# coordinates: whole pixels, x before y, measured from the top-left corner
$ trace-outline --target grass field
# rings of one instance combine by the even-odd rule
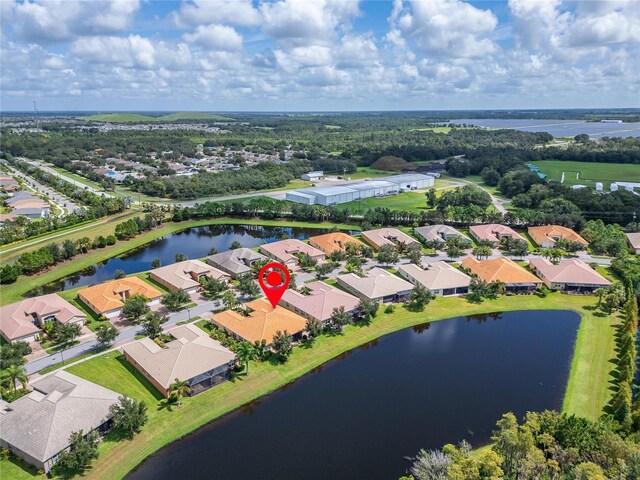
[[[378,198],[372,197],[361,200],[340,204],[340,208],[347,208],[353,212],[362,212],[368,209],[372,209],[378,207],[382,207],[397,210],[429,210],[426,204],[426,198],[424,193],[410,192],[405,192],[396,195]]]
[[[560,161],[540,161],[534,163],[542,172],[548,176],[548,180],[560,182],[562,177],[562,173],[565,173],[564,185],[570,186],[580,184],[595,188],[595,182],[603,182],[605,191],[608,191],[610,183],[617,181],[636,182],[640,182],[640,169],[638,165],[626,164],[618,164]]]
[[[115,113],[99,114],[88,116],[80,117],[81,119],[94,121],[124,123],[131,122],[169,122],[183,120],[195,120],[218,121],[233,121],[233,118],[214,114],[197,112],[179,112],[171,114],[158,116],[154,116],[135,113]]]

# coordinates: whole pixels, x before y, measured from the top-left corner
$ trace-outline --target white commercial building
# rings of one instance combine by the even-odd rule
[[[625,190],[633,193],[635,189],[640,189],[640,183],[630,182],[614,182],[610,184],[610,189],[612,192],[621,189],[621,188]]]
[[[322,179],[324,175],[322,171],[314,171],[303,174],[301,177],[302,180],[309,181],[314,181]]]

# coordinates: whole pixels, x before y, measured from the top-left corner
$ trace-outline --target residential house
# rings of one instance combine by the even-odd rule
[[[267,259],[267,257],[249,248],[237,248],[239,249],[230,250],[212,255],[206,258],[206,262],[210,265],[228,274],[233,278],[252,272],[252,265],[256,262]]]
[[[538,275],[548,287],[563,291],[576,292],[591,292],[596,289],[610,286],[611,282],[605,278],[587,264],[580,260],[572,258],[562,259],[557,265],[544,258],[532,258],[529,262],[530,269]]]
[[[126,345],[122,348],[125,359],[138,370],[167,398],[171,395],[171,386],[176,380],[187,381],[191,389],[190,394],[194,395],[214,386],[228,379],[235,362],[235,354],[210,337],[207,333],[192,324],[186,324],[167,331],[174,339],[162,346],[147,337]]]
[[[353,312],[357,309],[360,299],[337,288],[320,281],[315,281],[304,284],[299,291],[290,289],[287,289],[278,304],[284,307],[307,319],[314,319],[324,323],[330,319],[335,308],[344,307],[346,312]]]
[[[0,446],[36,469],[49,472],[62,453],[70,448],[69,439],[72,433],[81,431],[85,434],[95,430],[101,433],[108,431],[112,424],[110,407],[117,402],[120,394],[71,374],[64,370],[60,370],[55,373],[41,378],[31,383],[32,392],[10,403],[0,400]]]
[[[471,239],[470,239],[455,228],[448,225],[439,224],[437,225],[433,225],[414,228],[414,234],[427,243],[433,243],[444,244],[451,238],[458,238],[465,243],[471,244]]]
[[[391,302],[398,302],[406,300],[414,287],[411,283],[385,270],[376,267],[364,273],[362,277],[354,273],[342,274],[337,277],[337,283],[346,290],[361,299],[367,299],[380,301],[384,303]]]
[[[493,244],[493,246],[498,246],[503,238],[510,238],[513,240],[527,241],[524,238],[512,229],[510,227],[498,224],[487,224],[485,225],[477,225],[469,227],[469,231],[472,237],[473,237],[478,241],[487,241]]]
[[[301,338],[307,322],[303,317],[280,306],[273,307],[268,300],[261,298],[250,302],[245,305],[246,310],[242,312],[234,310],[228,310],[215,314],[210,317],[211,322],[238,340],[253,343],[257,341],[265,340],[269,346],[272,342],[277,331],[286,331],[297,340]]]
[[[414,285],[421,284],[435,295],[446,296],[464,294],[468,293],[468,287],[472,278],[444,261],[430,262],[423,268],[414,264],[403,264],[398,267],[398,273]]]
[[[540,226],[528,227],[528,232],[533,241],[540,247],[545,248],[553,248],[558,240],[562,239],[568,241],[578,243],[582,245],[586,248],[589,244],[586,240],[573,230],[559,225],[548,225],[544,226]]]
[[[229,279],[229,274],[210,266],[199,260],[187,260],[155,269],[150,272],[150,278],[171,291],[175,291],[182,290],[189,294],[196,293],[200,288],[202,280],[213,278],[217,280],[226,281]]]
[[[0,176],[0,188],[4,189],[5,192],[11,192],[16,191],[20,189],[20,185],[18,181],[12,177],[8,176]]]
[[[378,250],[384,245],[389,245],[398,246],[399,244],[403,244],[407,246],[413,244],[419,244],[419,242],[415,239],[395,228],[382,228],[373,230],[363,231],[362,234],[363,239],[377,250]]]
[[[348,234],[341,232],[333,232],[326,234],[315,236],[309,238],[309,244],[323,251],[324,253],[329,254],[338,251],[346,251],[348,243],[360,247],[365,246],[362,242]]]
[[[32,342],[37,340],[39,332],[47,322],[55,321],[60,323],[84,325],[87,316],[77,308],[55,293],[37,297],[29,298],[19,302],[0,307],[0,333],[10,343],[21,341]]]
[[[150,305],[159,305],[162,294],[159,290],[153,287],[137,277],[127,277],[110,281],[80,290],[78,294],[81,300],[95,312],[108,318],[113,318],[120,315],[125,301],[135,295],[141,295],[148,299]]]
[[[322,251],[297,239],[288,239],[262,245],[259,250],[263,254],[280,262],[290,268],[297,265],[298,259],[296,255],[305,254],[319,262],[324,261],[326,255]]]
[[[527,293],[531,293],[544,282],[512,260],[506,257],[501,256],[494,259],[482,260],[478,260],[473,257],[466,257],[462,262],[462,267],[468,270],[482,280],[488,283],[496,282],[504,282],[507,292]]]
[[[626,233],[627,238],[629,244],[636,254],[640,254],[640,232],[638,233]]]

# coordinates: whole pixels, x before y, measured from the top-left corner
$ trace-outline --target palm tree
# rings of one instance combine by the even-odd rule
[[[604,296],[607,292],[607,289],[605,288],[599,287],[601,288],[597,288],[594,292],[598,297],[597,307],[600,307],[601,303],[602,305],[602,300]]]
[[[245,365],[246,369],[246,375],[249,376],[249,361],[257,359],[257,352],[255,348],[249,342],[243,342],[238,345],[236,353],[240,361]]]
[[[187,380],[182,381],[176,378],[174,383],[170,387],[170,391],[171,395],[175,396],[177,402],[177,406],[180,407],[181,405],[180,399],[184,396],[190,394],[191,390],[190,386]]]
[[[501,281],[497,280],[492,282],[489,285],[491,291],[495,294],[504,294],[506,291],[506,284]]]
[[[16,365],[11,365],[2,372],[3,376],[9,379],[11,384],[11,390],[16,391],[16,382],[20,383],[23,389],[26,388],[27,382],[27,376],[23,367]]]

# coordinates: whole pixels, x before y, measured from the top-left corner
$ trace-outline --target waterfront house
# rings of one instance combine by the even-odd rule
[[[133,276],[120,279],[113,280],[80,290],[78,294],[82,301],[95,312],[99,315],[103,315],[108,318],[113,318],[120,315],[125,301],[135,295],[141,295],[148,299],[150,305],[158,305],[163,294],[158,290],[137,277]]]
[[[430,262],[423,268],[414,264],[403,264],[398,267],[398,273],[414,285],[421,284],[435,295],[446,296],[453,295],[466,294],[471,280],[469,276],[444,261]]]
[[[49,294],[37,297],[29,298],[19,302],[0,307],[0,331],[3,337],[10,343],[21,341],[32,342],[37,340],[39,332],[47,322],[55,321],[60,323],[84,325],[87,316],[77,308],[56,294]]]
[[[528,232],[533,241],[540,247],[545,248],[553,248],[558,240],[560,239],[581,244],[585,248],[589,245],[586,240],[573,230],[559,225],[547,225],[545,226],[540,226],[528,227]]]
[[[376,300],[384,303],[391,302],[398,302],[406,300],[414,287],[411,283],[385,270],[377,267],[365,272],[362,277],[354,273],[342,274],[337,277],[337,283],[346,290],[361,299],[365,299]]]
[[[384,245],[390,245],[397,246],[402,243],[406,246],[413,244],[419,244],[419,242],[415,239],[395,228],[382,228],[373,230],[363,231],[362,234],[363,239],[377,250],[378,250]]]
[[[95,430],[102,434],[110,429],[112,423],[109,407],[118,402],[119,394],[110,390],[62,370],[38,379],[30,384],[32,391],[26,395],[10,403],[0,400],[0,447],[8,449],[11,453],[36,469],[48,472],[58,460],[61,453],[69,448],[69,438],[73,432],[82,431],[85,435]]]
[[[267,259],[267,257],[249,248],[237,248],[239,249],[229,250],[209,256],[206,260],[208,264],[228,274],[233,278],[252,272],[252,266],[255,262]]]
[[[358,298],[337,288],[320,281],[315,281],[304,284],[299,291],[290,289],[286,290],[278,304],[284,307],[307,319],[313,319],[323,322],[327,322],[330,318],[335,308],[344,307],[346,312],[352,312],[356,310],[360,301]]]
[[[524,238],[512,229],[510,227],[498,224],[487,224],[483,225],[477,225],[469,227],[469,231],[472,237],[479,241],[486,241],[491,243],[494,247],[499,245],[503,238],[508,238],[515,240],[526,241]]]
[[[186,324],[165,332],[175,339],[162,346],[147,337],[126,345],[122,348],[125,359],[130,363],[166,397],[171,396],[170,388],[176,379],[188,382],[191,389],[190,394],[194,395],[214,386],[228,379],[235,361],[235,354],[212,338],[205,332],[193,324]]]
[[[277,331],[286,331],[293,336],[295,340],[300,339],[307,323],[303,317],[280,306],[273,307],[268,300],[261,298],[244,305],[245,309],[241,311],[227,310],[210,316],[210,320],[213,324],[224,330],[230,335],[239,340],[253,343],[257,341],[265,340],[268,345],[272,343],[273,337]]]
[[[315,236],[309,238],[309,244],[323,251],[324,253],[329,254],[338,251],[345,252],[349,243],[358,247],[365,246],[362,242],[352,236],[342,232],[333,232],[326,234]]]
[[[627,236],[628,242],[632,249],[634,250],[635,254],[639,254],[640,256],[640,233],[627,233],[626,236]]]
[[[537,287],[543,283],[540,279],[512,260],[506,257],[501,256],[494,259],[483,260],[479,260],[473,257],[466,257],[462,262],[462,267],[466,269],[483,281],[490,283],[497,281],[505,283],[506,291],[510,292],[525,293],[531,293],[535,291]]]
[[[433,225],[414,228],[414,234],[420,238],[425,242],[430,243],[444,244],[451,238],[458,238],[465,243],[471,244],[471,239],[470,239],[455,228],[448,225],[439,224],[437,225]]]
[[[171,291],[175,291],[182,290],[189,294],[197,293],[201,285],[201,281],[211,278],[222,281],[226,281],[230,278],[227,273],[210,266],[199,260],[188,260],[176,263],[155,269],[150,272],[150,278]]]
[[[273,259],[291,268],[298,264],[298,259],[296,255],[305,254],[319,262],[324,261],[326,255],[322,251],[297,239],[288,239],[262,245],[260,248],[260,252]]]
[[[557,265],[544,258],[532,258],[529,262],[530,269],[538,275],[548,287],[563,291],[576,292],[591,292],[596,289],[610,286],[611,282],[605,278],[587,264],[580,260],[572,258],[562,259]]]

